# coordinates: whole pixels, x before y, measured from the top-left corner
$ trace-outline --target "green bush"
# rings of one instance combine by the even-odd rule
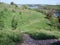
[[[12,40],[14,42],[20,42],[21,38],[22,39],[20,34],[16,34],[16,32],[12,32],[8,34],[7,33],[8,38]]]
[[[41,40],[52,39],[57,39],[57,37],[56,36],[43,33],[39,32],[41,33],[35,32],[33,33],[29,33],[30,37],[36,40]]]
[[[4,27],[4,22],[2,21],[0,21],[0,29],[1,31]]]
[[[4,38],[0,38],[0,45],[16,45],[15,42],[11,41],[8,37],[2,37]]]
[[[14,2],[9,3],[12,5],[14,5]]]
[[[12,30],[8,31],[8,30],[3,31],[5,30],[0,30],[0,45],[16,45],[17,43],[22,41],[22,35],[19,31],[15,31],[14,29],[14,31]]]
[[[19,12],[19,15],[23,14],[21,13],[23,12]]]
[[[15,18],[15,16],[14,16],[11,23],[12,28],[14,31],[17,27],[17,20]]]
[[[15,13],[15,10],[13,10],[11,11]]]
[[[4,20],[3,22],[4,14],[2,10],[0,13],[0,29],[1,31],[4,27]]]

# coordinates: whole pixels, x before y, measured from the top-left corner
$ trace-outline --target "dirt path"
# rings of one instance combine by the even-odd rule
[[[23,45],[50,45],[50,44],[60,40],[60,39],[56,39],[44,40],[35,40],[31,38],[28,34],[23,34],[23,39],[24,41],[20,44]]]

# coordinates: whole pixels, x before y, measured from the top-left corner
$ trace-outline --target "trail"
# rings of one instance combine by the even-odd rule
[[[17,45],[50,45],[50,44],[55,42],[60,41],[60,39],[56,39],[44,40],[35,40],[31,38],[28,34],[23,34],[23,42],[20,44]]]

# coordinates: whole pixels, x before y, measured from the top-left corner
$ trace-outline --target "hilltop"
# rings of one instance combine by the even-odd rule
[[[22,38],[22,34],[25,33],[29,34],[32,38],[36,40],[47,39],[53,39],[60,38],[60,33],[58,29],[57,28],[57,27],[52,26],[52,27],[48,24],[52,23],[46,18],[45,19],[46,15],[40,12],[38,12],[35,10],[27,8],[24,6],[17,7],[19,6],[16,7],[16,5],[12,5],[3,3],[0,3],[0,41],[1,41],[0,45],[16,45],[17,43],[22,41],[23,39]],[[54,19],[54,21],[55,21],[55,20]],[[1,24],[1,22],[2,22],[2,23]],[[53,23],[54,23],[54,22],[53,21]],[[44,38],[44,36],[45,36],[45,37]]]

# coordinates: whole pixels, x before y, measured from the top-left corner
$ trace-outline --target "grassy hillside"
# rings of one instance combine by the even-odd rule
[[[0,10],[1,8],[0,13],[0,29],[1,27],[0,32],[0,45],[15,45],[19,42],[22,41],[22,33],[26,32],[27,33],[33,38],[35,39],[51,39],[49,38],[53,39],[56,38],[60,38],[60,34],[59,36],[60,32],[56,29],[58,28],[56,26],[55,29],[53,25],[52,27],[48,25],[50,22],[49,20],[45,18],[47,16],[43,14],[42,13],[31,10],[27,9],[23,9],[22,7],[15,7],[15,5],[10,5],[2,3],[0,3]],[[2,22],[4,23],[1,23]],[[2,26],[2,24],[3,24],[3,25]],[[47,37],[44,37],[45,36]],[[40,38],[38,38],[38,37],[39,37]]]
[[[52,8],[53,9],[60,10],[60,5],[47,5],[44,7],[51,9]]]

